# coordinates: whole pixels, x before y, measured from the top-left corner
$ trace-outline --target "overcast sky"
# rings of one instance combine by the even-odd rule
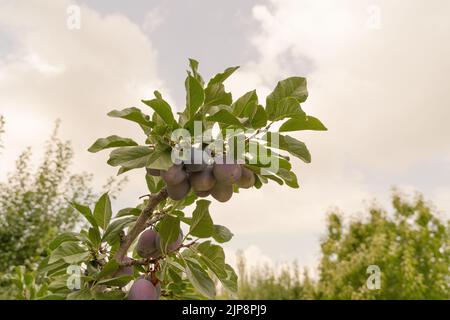
[[[349,216],[359,214],[374,198],[387,207],[391,187],[396,186],[406,192],[421,191],[446,217],[450,211],[450,90],[448,77],[450,70],[450,2],[446,0],[357,0],[185,1],[143,1],[95,0],[72,2],[51,0],[19,1],[0,0],[0,112],[6,119],[5,149],[0,156],[0,180],[13,168],[15,159],[26,146],[33,146],[36,153],[50,133],[55,119],[62,119],[61,136],[73,142],[76,154],[73,170],[94,172],[98,186],[117,171],[105,164],[107,153],[92,155],[85,150],[97,138],[114,133],[142,140],[140,133],[132,124],[106,117],[107,111],[133,106],[147,109],[138,101],[152,96],[153,89],[160,90],[179,111],[184,107],[184,78],[189,56],[200,60],[200,70],[207,78],[229,66],[240,65],[242,69],[225,83],[235,97],[256,87],[262,101],[280,79],[294,75],[308,77],[310,95],[303,107],[307,113],[319,117],[330,128],[328,132],[295,134],[297,138],[307,142],[313,157],[312,165],[295,162],[294,168],[300,178],[301,188],[295,190],[270,184],[259,191],[244,191],[225,204],[213,203],[212,209],[213,220],[231,227],[236,236],[227,246],[230,253],[239,248],[246,249],[250,258],[277,261],[297,260],[303,265],[314,266],[319,256],[319,239],[325,230],[325,215],[330,208],[338,207]],[[114,205],[116,209],[137,203],[137,196],[146,192],[141,173],[129,175],[131,181]],[[67,8],[72,3],[81,7],[81,29],[72,31],[67,28]]]

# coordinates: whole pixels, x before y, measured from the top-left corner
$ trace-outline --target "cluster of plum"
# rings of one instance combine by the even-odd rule
[[[196,195],[200,197],[206,197],[210,195],[218,201],[222,202],[226,202],[232,197],[234,184],[241,188],[251,188],[255,183],[255,176],[253,172],[247,168],[225,157],[217,158],[213,164],[200,163],[202,164],[187,163],[174,165],[166,171],[147,168],[147,174],[155,176],[160,176],[164,180],[169,197],[174,200],[181,200],[187,195],[192,187]]]
[[[159,300],[161,293],[161,287],[158,281],[155,285],[148,277],[142,276],[134,282],[129,291],[128,296],[128,300]],[[143,258],[159,258],[162,254],[160,236],[154,229],[146,229],[140,236],[136,248],[137,254]],[[181,229],[177,240],[167,246],[167,251],[172,252],[176,250],[181,246],[183,239],[183,234]],[[133,274],[133,267],[122,267],[116,272],[116,276]],[[129,258],[125,259],[129,261]]]

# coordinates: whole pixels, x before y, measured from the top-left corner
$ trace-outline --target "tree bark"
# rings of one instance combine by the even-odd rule
[[[124,258],[127,254],[128,250],[134,241],[139,235],[146,227],[146,223],[151,217],[157,205],[167,198],[168,194],[166,189],[164,188],[157,194],[150,196],[149,201],[146,207],[142,211],[133,227],[129,230],[127,235],[124,237],[122,242],[117,252],[116,253],[115,258],[118,263],[122,263]]]

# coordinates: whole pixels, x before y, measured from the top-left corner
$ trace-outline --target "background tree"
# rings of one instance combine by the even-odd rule
[[[4,128],[5,124],[4,116],[2,115],[0,115],[0,155],[3,147],[2,136],[4,132]]]
[[[80,216],[70,205],[69,201],[82,201],[88,203],[93,203],[95,195],[91,186],[92,176],[86,173],[78,174],[71,173],[70,167],[73,156],[73,151],[71,145],[68,141],[61,141],[58,137],[58,131],[59,123],[57,123],[53,132],[45,147],[42,161],[37,168],[33,168],[31,160],[32,153],[31,148],[27,148],[19,157],[16,163],[16,169],[8,174],[6,182],[0,182],[0,276],[1,298],[11,297],[13,290],[9,276],[16,266],[23,266],[20,270],[20,274],[33,271],[42,258],[47,255],[47,248],[51,240],[61,231],[72,231],[83,226],[84,223]],[[124,180],[117,182],[115,178],[110,178],[102,189],[113,189],[113,195],[119,192]],[[3,118],[0,118],[0,133],[2,131]]]
[[[327,234],[321,244],[323,256],[319,267],[320,275],[318,286],[318,298],[326,299],[450,299],[449,281],[450,277],[450,247],[449,224],[438,215],[430,204],[426,203],[421,195],[417,195],[411,202],[395,191],[392,198],[393,212],[389,213],[375,206],[371,206],[367,219],[354,219],[345,227],[341,214],[337,212],[331,213],[328,218]],[[381,270],[381,290],[369,290],[366,283],[369,276],[366,272],[369,265],[377,265]]]

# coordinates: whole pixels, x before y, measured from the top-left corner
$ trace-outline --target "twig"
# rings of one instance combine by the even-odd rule
[[[120,262],[120,266],[127,266],[142,265],[146,265],[155,263],[159,261],[160,260],[165,258],[165,255],[162,255],[156,258],[149,258],[135,259],[131,259],[124,261]],[[181,245],[173,251],[171,252],[178,252],[183,248],[189,248],[194,245],[196,244],[199,239],[195,239],[195,240],[191,242],[184,245],[183,244]]]
[[[166,212],[164,211],[160,212],[159,212],[155,214],[154,214],[152,218],[146,222],[145,228],[152,226],[163,218],[166,214]]]
[[[265,126],[267,127],[257,129],[255,133],[252,135],[246,138],[245,141],[247,142],[261,133],[267,132],[270,128],[273,123],[274,122],[270,122],[270,123]]]
[[[133,242],[144,229],[148,220],[152,215],[154,210],[158,205],[160,203],[167,198],[168,194],[166,189],[164,188],[157,194],[151,195],[148,202],[146,206],[142,211],[133,227],[129,231],[127,235],[123,239],[123,241],[120,246],[115,255],[116,262],[122,263],[123,259],[127,254],[129,248]]]

